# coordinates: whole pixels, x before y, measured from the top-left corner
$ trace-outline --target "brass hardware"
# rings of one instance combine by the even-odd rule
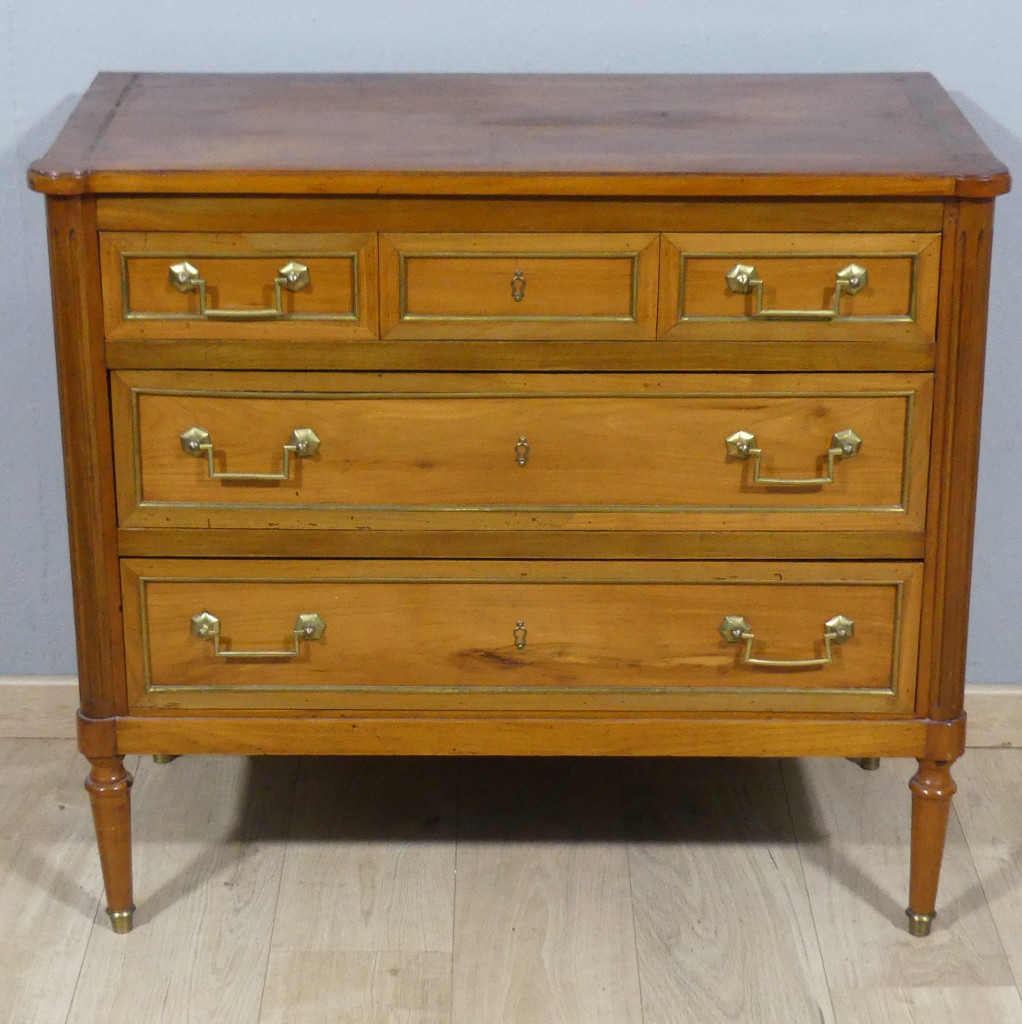
[[[908,918],[908,932],[914,937],[927,937],[930,933],[933,921],[936,915],[935,913],[925,914],[914,913],[911,909],[906,909],[906,914]]]
[[[515,647],[520,650],[525,649],[527,638],[527,631],[523,620],[518,620],[513,631],[513,635]]]
[[[291,457],[301,458],[313,455],[318,451],[321,442],[315,432],[307,428],[300,428],[293,430],[289,440],[283,447],[283,459],[282,468],[279,473],[249,473],[221,472],[216,470],[214,460],[214,446],[209,432],[200,427],[191,427],[180,435],[181,446],[186,453],[199,458],[205,455],[208,461],[209,479],[220,480],[253,481],[282,481],[290,479]]]
[[[207,308],[207,283],[195,266],[186,260],[169,266],[169,279],[171,284],[181,292],[197,291],[199,298],[199,316],[209,319],[256,320],[263,319],[286,319],[291,315],[283,309],[283,290],[294,292],[302,290],[311,283],[311,277],[307,266],[292,259],[280,267],[274,280],[275,296],[275,306],[271,308],[253,309]]]
[[[300,652],[299,644],[303,640],[310,641],[320,639],[325,631],[325,623],[317,613],[302,613],[297,616],[293,629],[294,642],[292,650],[222,650],[220,638],[220,620],[206,610],[191,617],[191,633],[201,639],[213,640],[214,656],[226,658],[271,659],[299,656]]]
[[[524,298],[525,293],[526,281],[523,271],[516,269],[511,280],[511,293],[514,301],[521,302]]]
[[[727,455],[747,461],[751,456],[754,466],[752,483],[773,486],[801,487],[831,484],[835,479],[835,460],[839,458],[849,458],[857,454],[862,444],[862,440],[851,428],[833,433],[827,454],[827,476],[811,478],[779,478],[765,477],[761,475],[762,450],[757,446],[755,435],[741,429],[725,439]]]
[[[758,666],[796,668],[827,665],[833,662],[832,644],[841,644],[854,636],[854,622],[842,615],[837,615],[826,622],[824,628],[825,656],[821,658],[792,660],[753,658],[752,647],[755,637],[750,624],[742,616],[726,615],[719,628],[720,633],[728,643],[745,643],[745,648],[742,658],[742,664]]]
[[[411,313],[408,309],[407,265],[410,260],[453,258],[464,259],[488,259],[508,257],[507,251],[464,252],[456,251],[398,253],[399,293],[399,318],[401,323],[458,323],[489,322],[572,323],[576,324],[605,323],[637,323],[639,315],[639,254],[633,251],[601,251],[597,253],[583,251],[547,252],[541,251],[520,251],[510,254],[518,258],[538,258],[546,260],[581,259],[598,259],[629,260],[631,264],[630,310],[625,314],[553,314],[529,316],[515,313],[503,314]],[[522,288],[523,298],[525,279],[522,271]]]
[[[169,266],[169,280],[180,292],[186,292],[196,289],[201,281],[203,289],[205,285],[197,268],[186,260]]]
[[[456,688],[404,682],[393,685],[371,683],[318,682],[307,686],[297,683],[289,685],[268,681],[245,686],[248,692],[279,693],[301,693],[314,686],[316,692],[356,694],[371,698],[375,694],[412,694],[466,693],[491,696],[495,693],[541,696],[553,693],[606,697],[611,700],[620,695],[620,684],[582,686],[547,683],[530,686],[518,680],[505,685],[490,682],[479,685],[458,682]],[[145,693],[154,695],[238,693],[236,685],[208,680],[199,685],[177,680],[156,682],[148,644],[143,645],[142,679]],[[902,680],[901,660],[902,638],[907,628],[905,574],[895,569],[882,582],[893,589],[895,597],[890,681]],[[473,583],[507,583],[507,577],[496,570],[476,577],[435,571],[416,574],[400,570],[373,576],[378,583]],[[184,578],[178,570],[168,566],[164,572],[140,576],[133,601],[137,601],[141,618],[141,636],[150,636],[154,627],[150,614],[149,587],[159,584],[180,582]],[[787,706],[791,686],[773,684],[769,674],[762,673],[759,684],[742,683],[742,693],[777,698]],[[289,583],[365,583],[365,575],[340,568],[328,577],[299,574],[287,577]],[[751,584],[774,589],[787,587],[793,581],[743,574],[730,579],[731,584]],[[650,582],[700,587],[719,585],[711,576],[681,582],[663,570],[650,577]],[[812,582],[866,589],[876,586],[878,580],[851,580],[839,572]],[[891,682],[881,678],[861,690],[871,704],[877,697],[886,700],[892,693]],[[833,686],[800,686],[796,699],[802,701],[806,693],[820,696],[826,703],[833,699]],[[637,580],[611,571],[593,577],[596,582],[621,585],[635,585]],[[654,698],[674,691],[661,685],[637,685],[628,692]],[[202,579],[210,584],[239,582],[236,576],[215,574]],[[279,581],[280,575],[273,575],[262,582]],[[551,578],[545,572],[536,578]]]
[[[530,451],[530,447],[525,436],[521,436],[515,446],[516,461],[519,466],[525,466],[528,462]]]
[[[837,271],[832,308],[807,310],[789,309],[763,309],[764,281],[758,276],[755,266],[738,263],[725,274],[725,280],[731,292],[737,294],[755,294],[755,310],[751,313],[752,318],[798,320],[829,320],[840,318],[840,305],[843,294],[854,295],[868,284],[868,272],[866,268],[853,263]]]
[[[880,758],[876,757],[865,757],[863,758],[852,758],[851,760],[855,763],[862,769],[866,771],[874,771],[879,769],[880,765]]]
[[[127,934],[133,929],[133,915],[136,908],[133,906],[127,910],[121,911],[113,911],[107,908],[107,914],[110,919],[113,932],[117,934]]]
[[[153,763],[160,765],[166,765],[171,763],[178,758],[178,755],[164,753],[152,754]]]

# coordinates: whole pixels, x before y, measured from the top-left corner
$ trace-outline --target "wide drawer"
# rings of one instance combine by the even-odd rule
[[[124,560],[122,567],[129,702],[132,708],[225,708],[616,709],[708,708],[725,710],[912,712],[921,568],[913,563],[596,563],[580,566],[562,562],[242,561]]]
[[[696,233],[663,235],[659,337],[678,340],[771,341],[934,341],[941,238],[938,234],[889,234]]]
[[[111,340],[186,339],[265,340],[376,338],[378,297],[376,235],[368,234],[196,233],[165,232],[105,232],[100,236],[105,328]]]
[[[121,526],[360,527],[382,523],[461,528],[468,522],[496,529],[542,527],[628,529],[640,522],[664,529],[871,528],[922,530],[931,398],[929,375],[514,375],[385,375],[125,372],[113,375],[119,513]]]
[[[657,234],[385,234],[380,238],[381,332],[382,338],[651,339],[656,335],[658,240]]]

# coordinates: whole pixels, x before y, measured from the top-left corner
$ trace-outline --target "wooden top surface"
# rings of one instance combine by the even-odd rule
[[[993,196],[1008,190],[1009,176],[934,79],[928,74],[802,75],[253,75],[107,73],[98,75],[49,153],[29,169],[30,187],[45,193],[189,193],[756,196]]]

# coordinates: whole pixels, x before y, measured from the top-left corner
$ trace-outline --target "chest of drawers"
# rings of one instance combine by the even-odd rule
[[[963,670],[992,204],[1009,179],[929,75],[728,77],[616,76],[276,76],[100,75],[29,182],[47,201],[81,687],[80,733],[113,927],[132,927],[128,753],[662,755],[915,757],[909,928],[929,931],[953,782],[948,768],[964,749]]]

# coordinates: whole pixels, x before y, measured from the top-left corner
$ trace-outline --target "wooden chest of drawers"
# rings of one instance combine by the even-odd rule
[[[963,670],[992,204],[1009,179],[929,75],[732,77],[100,75],[29,183],[47,196],[82,694],[79,720],[111,919],[124,932],[132,921],[128,752],[915,757],[909,922],[915,935],[929,931],[953,782],[948,768],[964,749]]]

